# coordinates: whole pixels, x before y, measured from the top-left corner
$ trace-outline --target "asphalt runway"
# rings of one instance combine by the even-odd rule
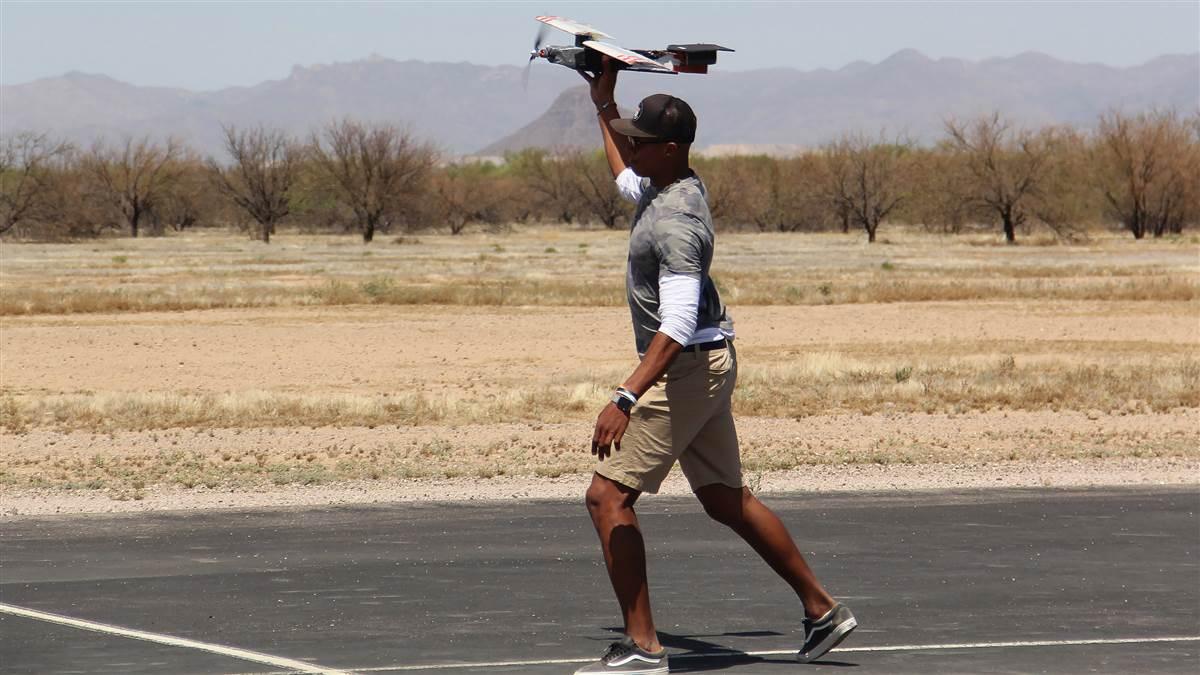
[[[619,633],[619,617],[583,504],[541,501],[19,519],[0,528],[0,673],[567,673],[594,657]],[[1200,488],[1192,486],[1119,489],[767,495],[764,500],[781,515],[826,586],[856,612],[861,628],[817,665],[792,661],[803,611],[794,596],[735,534],[708,520],[693,499],[644,497],[638,509],[647,537],[652,597],[662,641],[672,649],[672,672],[997,673],[1194,673],[1200,671]]]

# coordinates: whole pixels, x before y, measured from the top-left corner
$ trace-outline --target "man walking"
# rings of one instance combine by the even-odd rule
[[[835,602],[815,578],[780,519],[743,486],[737,436],[730,407],[737,371],[733,325],[709,275],[714,247],[714,230],[702,182],[689,167],[689,150],[696,133],[696,117],[686,102],[662,93],[645,98],[632,120],[620,119],[614,97],[617,71],[606,58],[603,73],[586,75],[597,110],[607,158],[621,195],[637,203],[630,238],[626,284],[640,364],[598,416],[591,447],[598,460],[585,501],[599,536],[608,572],[624,618],[624,639],[611,645],[599,660],[580,669],[576,673],[668,673],[668,657],[655,632],[648,592],[645,547],[633,504],[643,492],[656,493],[676,460],[708,515],[735,530],[795,591],[804,607],[804,641],[796,657],[802,662],[814,661],[838,644],[858,625],[848,608]]]

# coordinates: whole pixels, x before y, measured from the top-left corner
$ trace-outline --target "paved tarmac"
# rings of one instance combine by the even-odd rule
[[[68,517],[18,520],[0,527],[0,673],[249,673],[335,670],[366,673],[567,673],[599,653],[618,632],[619,620],[593,532],[581,504],[544,501]],[[793,594],[734,534],[707,519],[693,499],[644,497],[638,509],[648,541],[652,596],[662,640],[672,649],[672,672],[724,671],[733,674],[796,672],[922,673],[1137,672],[1188,673],[1200,672],[1200,488],[1193,486],[1119,489],[769,495],[763,499],[783,517],[826,586],[856,611],[861,628],[817,666],[793,662],[802,611]],[[16,614],[27,609],[104,625],[72,625]],[[250,659],[206,650],[253,649]],[[147,642],[157,638],[193,640],[203,645]],[[130,638],[123,629],[153,633]]]

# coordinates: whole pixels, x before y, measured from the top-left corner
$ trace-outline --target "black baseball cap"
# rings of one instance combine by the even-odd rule
[[[649,138],[662,141],[689,144],[694,141],[697,126],[696,117],[690,106],[683,100],[667,94],[654,94],[643,99],[639,105],[637,113],[630,119],[619,118],[611,121],[611,128],[622,135],[638,138]]]

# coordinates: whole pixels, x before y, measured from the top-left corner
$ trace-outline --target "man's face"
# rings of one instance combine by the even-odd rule
[[[680,151],[677,143],[643,138],[629,137],[632,151],[630,165],[634,172],[641,176],[647,176],[657,173],[670,166],[671,159]]]

